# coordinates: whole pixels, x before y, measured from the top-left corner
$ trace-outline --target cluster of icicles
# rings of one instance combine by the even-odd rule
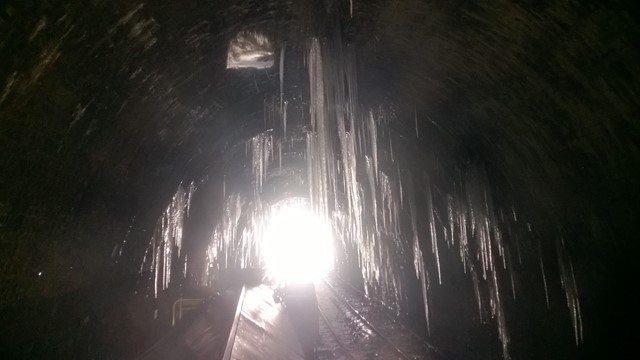
[[[196,188],[193,182],[188,185],[180,184],[170,203],[158,220],[149,243],[145,251],[140,270],[141,273],[152,273],[153,291],[156,298],[158,295],[159,291],[166,289],[172,280],[183,278],[186,276],[186,257],[181,257],[183,231],[185,218],[189,215],[190,203]],[[181,259],[185,262],[185,271],[177,275],[172,273],[174,262]]]
[[[406,140],[390,128],[391,114],[383,109],[365,110],[358,103],[354,51],[339,44],[322,44],[316,38],[310,42],[305,62],[308,68],[310,92],[308,111],[310,122],[306,128],[305,169],[301,169],[302,178],[308,187],[308,201],[315,212],[332,222],[336,239],[340,241],[344,251],[354,248],[367,292],[397,311],[406,303],[407,294],[402,281],[403,259],[409,257],[419,280],[428,324],[431,313],[429,295],[432,287],[446,280],[446,273],[441,272],[442,249],[453,249],[465,272],[472,280],[480,318],[495,321],[503,347],[503,358],[509,358],[509,339],[504,307],[505,296],[516,298],[517,290],[514,272],[523,261],[519,238],[530,237],[531,225],[519,218],[514,208],[505,209],[495,206],[486,174],[481,166],[448,169],[435,159],[408,159],[399,149]],[[287,104],[280,93],[280,106],[271,111],[281,120],[279,132],[273,129],[257,135],[247,142],[247,160],[254,176],[253,194],[234,192],[225,193],[222,216],[212,234],[202,281],[207,284],[220,271],[227,268],[260,266],[260,240],[272,207],[261,199],[264,184],[270,172],[282,167],[283,149],[291,149],[292,142],[288,141],[286,112]],[[159,221],[144,264],[150,267],[156,290],[166,288],[172,279],[178,279],[185,274],[170,274],[171,264],[180,255],[182,223],[188,211],[193,186],[181,186]],[[579,297],[571,259],[562,239],[557,239],[557,265],[573,322],[576,344],[582,342],[582,323]],[[545,265],[540,251],[534,261],[539,264],[548,304],[548,292]],[[280,58],[280,80],[283,76],[283,62]],[[455,179],[449,184],[442,184],[442,179]],[[419,135],[417,121],[414,142]]]

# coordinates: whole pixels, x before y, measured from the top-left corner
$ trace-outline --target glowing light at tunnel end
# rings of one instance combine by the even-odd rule
[[[334,261],[334,245],[331,226],[328,222],[313,212],[301,202],[289,202],[285,204],[274,205],[267,223],[262,241],[262,255],[267,277],[279,285],[317,281],[332,270]]]

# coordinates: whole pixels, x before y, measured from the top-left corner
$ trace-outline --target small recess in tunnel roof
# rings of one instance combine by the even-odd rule
[[[249,31],[241,31],[230,41],[227,57],[227,69],[250,68],[256,68],[260,69],[272,67],[274,63],[273,48],[267,37],[260,33]]]

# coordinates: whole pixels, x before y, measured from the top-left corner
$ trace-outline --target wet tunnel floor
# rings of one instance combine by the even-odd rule
[[[441,359],[437,351],[406,327],[401,324],[390,311],[376,307],[363,296],[339,281],[319,281],[316,287],[320,320],[320,342],[318,348],[318,360],[333,359]]]
[[[323,280],[316,283],[316,290],[318,305],[319,334],[317,352],[317,360],[342,359],[442,359],[438,352],[413,332],[398,322],[394,315],[378,308],[374,309],[364,296],[339,281],[333,282]],[[242,306],[237,333],[233,344],[232,359],[265,359],[270,358],[303,359],[301,346],[292,344],[291,340],[310,330],[296,325],[294,310],[273,301],[273,290],[265,285],[247,290]],[[308,308],[308,313],[313,313],[312,308]]]
[[[314,347],[316,360],[345,359],[411,359],[438,360],[444,357],[420,336],[404,325],[392,311],[371,300],[346,282],[333,276],[314,284],[288,288],[284,296],[285,302],[277,301],[276,291],[270,286],[265,284],[225,291],[203,305],[201,309],[179,323],[170,332],[138,358],[139,360],[210,359],[236,359],[241,360],[280,359],[298,360],[311,359]]]

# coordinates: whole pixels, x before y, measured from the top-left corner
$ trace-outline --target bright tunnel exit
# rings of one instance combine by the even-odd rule
[[[267,276],[279,284],[297,283],[314,281],[320,278],[333,268],[334,260],[334,245],[331,226],[326,220],[316,214],[300,200],[288,200],[272,206],[270,217],[267,221],[262,244],[262,254]]]

